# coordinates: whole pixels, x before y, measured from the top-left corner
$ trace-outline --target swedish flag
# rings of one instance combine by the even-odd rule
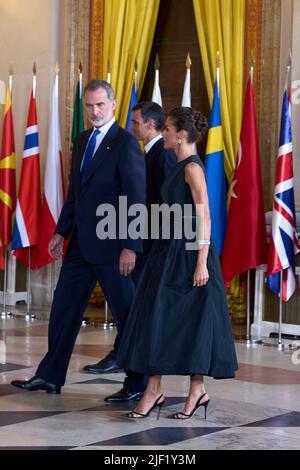
[[[214,88],[214,93],[210,121],[210,125],[206,153],[205,164],[211,223],[211,237],[218,255],[222,254],[225,232],[227,215],[226,210],[226,194],[227,190],[226,179],[224,168],[224,152],[220,104],[220,99],[216,80]]]

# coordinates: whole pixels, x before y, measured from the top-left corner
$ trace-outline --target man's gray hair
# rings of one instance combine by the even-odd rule
[[[108,99],[112,102],[115,98],[114,93],[112,86],[106,81],[104,80],[94,79],[96,80],[92,80],[85,86],[84,90],[84,94],[88,91],[93,92],[101,88],[105,90],[106,90]]]

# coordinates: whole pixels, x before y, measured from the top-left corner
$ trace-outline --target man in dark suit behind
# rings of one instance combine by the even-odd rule
[[[173,151],[168,149],[164,149],[164,142],[162,132],[164,126],[165,118],[163,110],[160,105],[154,102],[140,102],[132,108],[132,121],[131,128],[135,137],[143,142],[146,166],[146,184],[148,217],[148,228],[149,238],[143,240],[143,252],[138,254],[135,268],[131,275],[135,284],[137,284],[142,270],[149,253],[155,240],[151,238],[151,221],[150,217],[152,204],[162,204],[161,193],[161,188],[164,181],[176,164],[176,157]]]
[[[64,384],[69,361],[89,298],[98,280],[101,285],[117,326],[118,337],[121,337],[134,293],[134,286],[130,274],[135,267],[136,253],[142,250],[142,239],[97,238],[96,227],[100,219],[95,213],[100,204],[110,204],[115,210],[118,221],[118,205],[120,196],[127,196],[128,207],[133,204],[140,203],[145,204],[146,188],[144,159],[137,142],[132,136],[119,126],[114,117],[116,103],[111,85],[104,81],[93,80],[86,86],[84,95],[85,105],[88,117],[94,127],[80,134],[74,143],[69,193],[60,215],[54,235],[49,245],[49,251],[55,260],[61,259],[64,239],[69,239],[69,245],[54,294],[48,332],[48,352],[39,364],[35,376],[28,381],[14,380],[13,385],[30,391],[40,389],[52,393],[59,393]],[[145,385],[145,377],[140,374],[128,372],[121,390],[116,395],[118,400],[138,399],[142,396]]]
[[[147,207],[149,217],[151,212],[151,204],[162,204],[160,189],[165,179],[176,163],[176,157],[173,151],[164,149],[164,142],[161,132],[163,128],[165,119],[163,109],[157,103],[151,102],[140,102],[132,108],[132,121],[131,128],[135,137],[144,143],[146,168],[147,194]],[[143,253],[138,253],[135,268],[130,275],[137,286],[145,262],[153,244],[154,240],[150,238],[151,230],[150,216],[148,219],[148,230],[149,238],[143,241]],[[113,364],[112,359],[114,351],[111,351],[108,356],[110,360],[104,359],[95,364],[85,366],[84,370],[91,373],[104,373],[118,371],[119,369],[117,363]]]

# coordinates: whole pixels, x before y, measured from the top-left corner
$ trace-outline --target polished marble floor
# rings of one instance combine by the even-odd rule
[[[237,341],[236,346],[239,362],[239,370],[234,380],[222,380],[206,379],[206,387],[211,399],[206,421],[203,417],[203,408],[192,418],[186,421],[170,420],[167,415],[181,409],[188,388],[188,377],[164,377],[163,386],[167,400],[158,421],[154,412],[148,419],[130,420],[124,415],[134,404],[106,404],[103,398],[121,388],[124,375],[120,373],[100,375],[92,375],[81,371],[84,365],[98,361],[109,351],[115,335],[115,329],[104,330],[100,327],[82,326],[71,361],[66,383],[60,395],[49,395],[42,391],[28,392],[12,387],[9,382],[14,379],[27,379],[34,375],[35,368],[47,348],[47,321],[27,321],[21,316],[0,319],[0,449],[103,449],[108,450],[125,449],[188,450],[235,449],[300,450],[300,351],[280,351],[275,348],[259,345],[249,347],[242,341]]]

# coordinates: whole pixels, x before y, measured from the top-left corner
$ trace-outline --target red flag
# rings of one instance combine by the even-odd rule
[[[0,268],[3,269],[4,249],[11,241],[13,223],[15,214],[16,202],[16,162],[14,138],[13,119],[12,112],[11,97],[9,88],[7,87],[2,134],[2,143],[0,165],[0,246],[1,250],[0,257]]]
[[[17,257],[20,261],[28,267],[29,263],[29,249],[31,254],[30,263],[30,268],[35,270],[38,266],[38,249],[40,222],[41,203],[40,186],[39,142],[37,117],[35,96],[32,91],[30,102],[25,139],[18,198],[14,223],[11,246],[13,250],[13,255]]]
[[[48,245],[54,233],[63,204],[64,196],[62,157],[61,142],[59,122],[58,93],[58,75],[56,75],[55,80],[52,97],[52,107],[50,121],[47,156],[45,174],[44,193],[40,234],[39,253],[39,267],[43,266],[55,261],[48,252]]]
[[[4,270],[5,266],[5,257],[4,248],[2,247],[0,247],[0,270]]]
[[[251,82],[249,78],[246,90],[237,165],[234,176],[234,180],[229,212],[222,259],[222,269],[225,285],[228,286],[232,278],[236,275],[247,271],[261,264],[266,263],[266,255],[267,251],[265,219],[259,149],[257,133],[253,91]]]

